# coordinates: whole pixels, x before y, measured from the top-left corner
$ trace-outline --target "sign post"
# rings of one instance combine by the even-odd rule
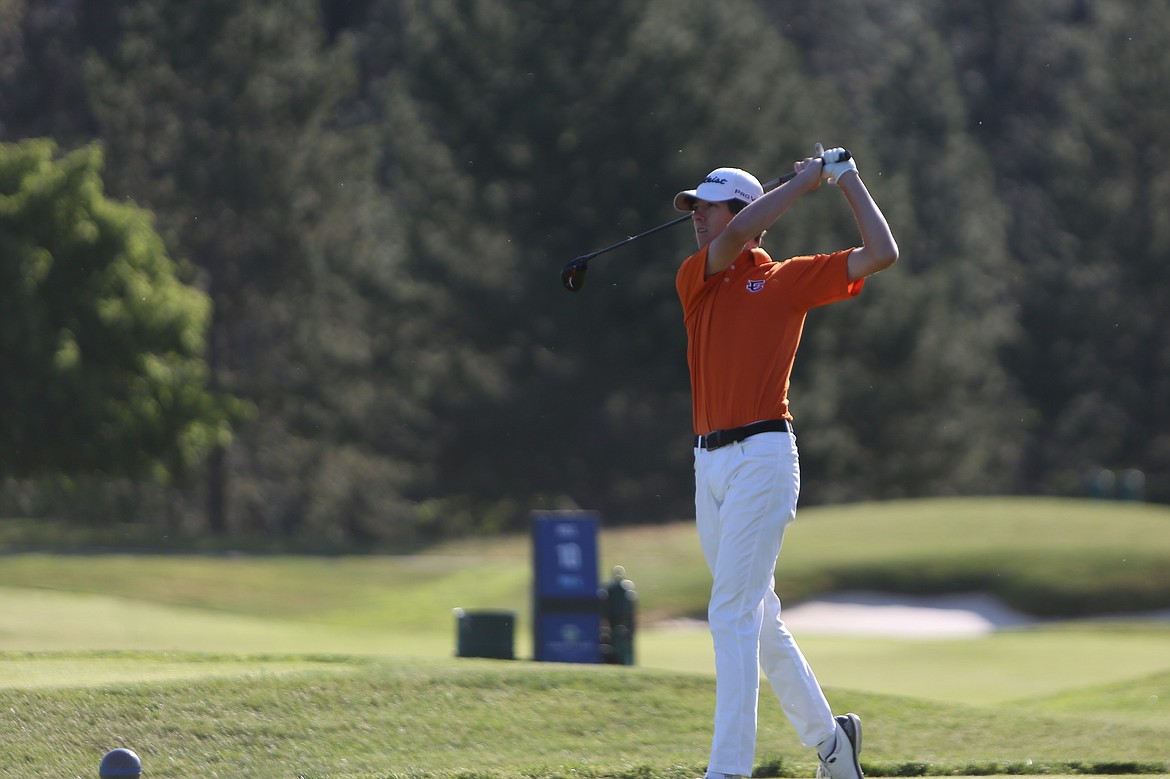
[[[533,627],[534,637],[534,660],[539,661],[580,663],[601,663],[598,570],[598,517],[596,512],[533,512],[532,519],[534,577]]]

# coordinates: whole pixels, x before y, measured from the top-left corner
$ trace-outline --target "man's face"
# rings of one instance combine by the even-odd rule
[[[695,234],[699,249],[701,249],[722,232],[734,216],[728,206],[728,202],[724,201],[714,202],[697,199],[692,209]]]

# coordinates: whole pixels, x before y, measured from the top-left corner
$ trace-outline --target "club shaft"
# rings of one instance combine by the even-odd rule
[[[786,183],[791,180],[797,175],[795,171],[793,171],[776,178],[762,185],[762,188],[767,191],[781,184]]]
[[[638,234],[630,236],[618,242],[588,254],[575,258],[572,263],[581,263],[640,239],[671,227],[692,218],[693,213],[687,213],[677,218]],[[796,172],[791,172],[783,176],[774,179],[763,185],[763,189],[766,191],[790,180],[795,177]]]
[[[636,235],[630,236],[616,243],[591,253],[574,259],[572,263],[585,262],[597,256],[621,247],[629,243],[673,226],[687,220],[691,219],[692,214],[688,213],[668,222]]]

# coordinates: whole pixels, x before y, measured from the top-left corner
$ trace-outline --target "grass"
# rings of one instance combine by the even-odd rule
[[[353,658],[303,655],[290,656],[230,655],[158,652],[37,653],[7,653],[0,656],[6,676],[4,689],[19,690],[54,688],[60,689],[103,688],[124,685],[210,679],[227,677],[244,678],[302,674],[308,669],[318,672],[349,672],[353,666]]]
[[[641,624],[636,668],[586,667],[455,659],[453,607],[514,609],[518,614],[517,651],[526,657],[530,552],[527,537],[452,542],[412,556],[337,557],[19,552],[19,530],[0,522],[0,603],[0,774],[38,777],[92,776],[104,750],[126,744],[143,755],[148,776],[344,777],[358,779],[493,779],[520,775],[534,779],[692,779],[705,763],[713,688],[710,642],[704,629],[649,628],[647,621],[702,613],[709,581],[689,524],[605,531],[602,540],[603,565],[623,564],[637,583]],[[1170,773],[1164,741],[1170,729],[1170,627],[1162,620],[1052,622],[970,639],[906,639],[797,635],[837,710],[858,710],[866,721],[865,767],[870,775]],[[1132,609],[1170,607],[1170,510],[1162,507],[1080,501],[986,499],[912,502],[806,510],[787,536],[778,585],[787,604],[829,590],[862,587],[908,593],[987,589],[1048,616],[1109,603]],[[814,767],[769,696],[762,707],[758,776],[810,776]]]
[[[279,670],[263,670],[264,659],[175,655],[168,662],[203,667],[237,667],[239,672],[117,684],[6,689],[0,734],[0,759],[26,777],[88,776],[102,753],[116,745],[130,745],[142,755],[149,775],[183,778],[212,776],[397,778],[402,777],[617,777],[623,779],[687,779],[700,774],[705,760],[713,682],[709,676],[610,666],[580,667],[493,661],[353,658],[271,658]],[[865,711],[867,733],[864,765],[870,775],[1004,773],[1165,772],[1163,725],[1082,715],[1077,705],[1065,700],[1059,713],[1022,705],[984,708],[832,689],[829,694],[836,709]],[[776,706],[762,706],[757,775],[808,776],[815,770],[809,751],[797,746]],[[147,656],[108,654],[45,659],[94,663],[156,662]],[[1098,692],[1089,706],[1117,705],[1138,692],[1135,684]]]
[[[1062,713],[1068,713],[1105,722],[1128,722],[1135,719],[1159,727],[1165,732],[1170,732],[1170,672],[1159,672],[1142,678],[1126,680],[1063,691],[1030,701],[1031,706],[1039,710]]]

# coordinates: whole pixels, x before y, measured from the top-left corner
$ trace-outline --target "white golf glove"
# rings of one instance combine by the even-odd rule
[[[841,158],[847,155],[845,149],[838,147],[822,152],[824,163],[822,169],[822,175],[830,179],[832,183],[838,183],[841,175],[850,170],[857,170],[856,162],[851,157]],[[820,149],[820,144],[816,146]]]

